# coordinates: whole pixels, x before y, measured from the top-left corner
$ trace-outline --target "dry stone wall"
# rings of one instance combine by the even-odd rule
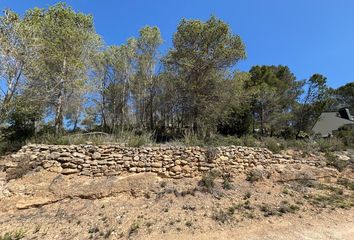
[[[103,145],[99,146],[89,145],[26,145],[18,153],[13,155],[13,158],[29,157],[32,161],[36,161],[45,169],[66,174],[76,174],[90,176],[107,176],[118,175],[125,172],[137,173],[144,172],[154,172],[166,177],[176,178],[191,177],[195,177],[200,175],[213,169],[218,169],[233,173],[242,173],[256,167],[266,168],[273,164],[305,164],[313,166],[321,166],[322,162],[318,159],[305,159],[283,154],[274,154],[266,148],[257,148],[233,146],[212,148],[190,147],[166,147],[168,146],[133,148],[116,145]]]
[[[45,169],[66,174],[74,174],[90,176],[106,176],[117,175],[127,172],[135,173],[146,172],[154,172],[166,177],[176,178],[191,177],[195,177],[213,169],[218,169],[234,173],[241,173],[256,167],[266,168],[273,164],[305,164],[313,166],[320,166],[322,162],[315,159],[302,159],[288,155],[274,154],[267,149],[235,146],[211,148],[191,147],[170,147],[166,146],[134,148],[116,145],[103,145],[99,146],[91,145],[26,145],[18,153],[13,155],[13,158],[29,157],[32,161],[36,161]]]

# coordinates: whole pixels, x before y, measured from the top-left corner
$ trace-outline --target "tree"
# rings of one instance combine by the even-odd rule
[[[71,8],[62,3],[60,3],[46,9],[39,9],[37,8],[27,11],[24,20],[34,31],[32,37],[35,42],[36,63],[32,66],[33,70],[28,77],[32,86],[36,86],[42,98],[49,106],[53,111],[55,117],[54,124],[57,135],[62,131],[65,112],[65,107],[77,90],[83,88],[86,82],[89,59],[99,44],[99,39],[94,30],[92,16],[86,15],[82,13],[77,13]]]
[[[251,98],[250,94],[245,91],[245,84],[250,80],[250,74],[247,72],[236,72],[232,78],[224,80],[223,86],[220,86],[226,96],[221,107],[222,111],[219,115],[217,128],[220,133],[228,135],[234,135],[241,136],[249,133],[250,127],[252,123]]]
[[[354,82],[352,82],[345,84],[345,85],[338,88],[334,93],[336,99],[338,103],[341,107],[347,107],[353,115],[354,113]]]
[[[25,64],[30,60],[28,52],[25,43],[25,37],[22,19],[15,13],[10,10],[4,10],[4,16],[0,16],[0,125],[5,120],[9,113],[11,103],[21,86],[21,81],[23,80]]]
[[[329,101],[329,89],[325,82],[327,78],[320,74],[313,74],[305,83],[305,92],[303,98],[299,101],[300,105],[296,112],[297,122],[296,120],[297,131],[297,135],[302,131],[308,132],[320,115],[325,109],[328,105]]]
[[[111,46],[96,55],[94,63],[94,80],[99,97],[93,100],[98,105],[101,121],[101,128],[106,131],[109,127],[111,131],[116,132],[120,125],[122,132],[128,121],[129,106],[128,105],[131,88],[131,82],[133,81],[135,73],[136,49],[137,41],[133,38],[128,40],[127,44],[119,46]]]
[[[301,93],[302,81],[296,81],[296,78],[287,66],[255,66],[250,69],[251,79],[246,84],[246,90],[249,91],[252,96],[252,106],[253,117],[257,124],[259,124],[261,134],[265,135],[266,133],[271,135],[275,134],[279,134],[280,130],[286,128],[290,123],[292,116],[292,111]]]
[[[173,39],[173,48],[164,59],[164,65],[172,78],[178,96],[177,103],[182,125],[191,127],[195,133],[200,133],[203,128],[209,132],[215,128],[217,116],[217,105],[220,101],[220,96],[219,87],[227,73],[227,69],[233,66],[240,60],[245,58],[245,48],[240,36],[232,34],[228,25],[215,17],[212,17],[204,23],[198,20],[182,20],[179,25]]]
[[[162,44],[162,40],[161,36],[160,31],[157,27],[146,26],[140,30],[139,37],[137,40],[137,71],[136,76],[133,82],[132,91],[135,101],[136,108],[137,114],[137,122],[140,123],[140,127],[142,128],[146,127],[147,121],[151,131],[154,127],[154,99],[156,95],[156,83],[157,78],[155,75],[157,59],[157,53],[158,47]]]

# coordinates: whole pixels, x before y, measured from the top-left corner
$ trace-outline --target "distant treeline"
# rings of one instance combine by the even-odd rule
[[[347,107],[354,113],[354,81],[336,89],[329,88],[326,83],[326,77],[320,74],[315,74],[304,80],[298,80],[287,66],[253,66],[249,72],[234,71],[236,64],[246,58],[245,46],[240,36],[233,34],[229,26],[221,20],[213,17],[206,21],[181,19],[173,38],[173,47],[164,55],[159,54],[158,50],[163,41],[158,27],[147,26],[140,29],[138,38],[129,38],[125,44],[118,46],[107,46],[95,30],[92,16],[76,12],[65,4],[61,3],[45,9],[34,8],[29,10],[22,16],[10,10],[5,10],[0,19],[0,135],[4,141],[24,140],[37,134],[48,133],[59,135],[69,132],[86,131],[98,131],[110,133],[129,131],[139,134],[153,132],[156,139],[171,139],[181,137],[187,133],[203,137],[207,137],[215,133],[239,136],[256,133],[262,136],[273,136],[292,138],[309,133],[314,123],[322,111],[331,109],[336,110],[340,107]]]

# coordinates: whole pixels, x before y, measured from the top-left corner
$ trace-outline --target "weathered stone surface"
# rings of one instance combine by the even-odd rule
[[[172,166],[172,171],[175,172],[181,172],[182,168],[178,165],[173,167]]]
[[[78,173],[80,171],[77,169],[72,169],[66,168],[68,169],[63,169],[61,173],[65,175],[70,174]]]
[[[100,159],[101,158],[101,154],[98,152],[96,152],[92,154],[92,159],[97,160],[95,159]]]
[[[17,153],[12,155],[12,159],[19,159],[15,163],[19,162],[24,157],[30,158],[35,162],[41,163],[41,167],[49,171],[56,171],[65,174],[77,174],[89,176],[118,175],[124,172],[154,172],[164,176],[176,178],[201,176],[200,175],[215,168],[223,169],[226,171],[237,173],[248,171],[253,168],[264,169],[273,164],[280,165],[298,164],[322,167],[325,165],[323,157],[314,155],[307,158],[300,157],[293,152],[286,151],[286,154],[274,154],[267,149],[263,148],[240,147],[232,146],[215,148],[216,154],[212,162],[206,155],[207,149],[199,147],[166,147],[164,146],[156,147],[133,148],[114,145],[105,145],[101,146],[85,145],[56,146],[46,145],[26,145]],[[2,168],[10,168],[6,166]]]
[[[162,168],[162,162],[154,162],[156,163],[151,163],[151,167],[158,168]]]

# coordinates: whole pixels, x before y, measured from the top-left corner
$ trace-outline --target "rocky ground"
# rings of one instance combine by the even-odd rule
[[[152,173],[129,174],[117,176],[95,178],[71,175],[67,176],[43,170],[30,172],[17,178],[9,180],[6,171],[0,172],[0,239],[155,239],[322,239],[354,239],[354,174],[351,166],[342,172],[332,168],[319,168],[298,164],[293,165],[276,165],[267,170],[255,170],[246,175],[231,176],[216,171],[201,178],[180,179],[176,180],[161,177]]]

